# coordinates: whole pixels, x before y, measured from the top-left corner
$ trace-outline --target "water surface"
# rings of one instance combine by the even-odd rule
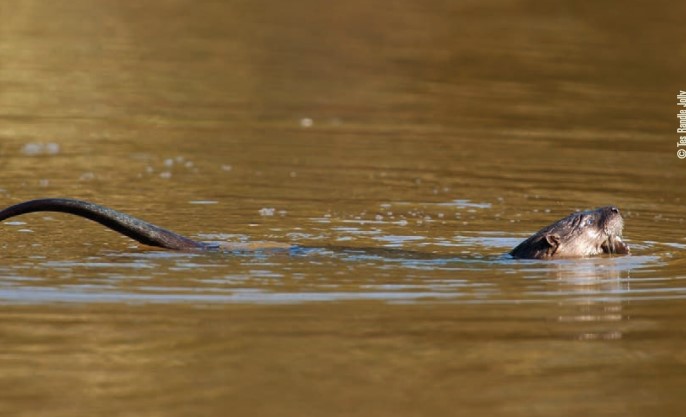
[[[686,163],[676,158],[677,94],[683,88],[682,6],[671,3],[553,3],[540,1],[344,3],[244,1],[194,3],[183,0],[137,3],[72,1],[62,4],[26,0],[0,5],[0,196],[4,206],[36,197],[69,196],[104,204],[201,240],[245,242],[277,241],[299,245],[300,250],[246,253],[177,253],[147,248],[85,220],[55,213],[32,214],[3,222],[0,243],[0,414],[7,415],[294,415],[434,416],[439,415],[679,415],[684,405],[686,276],[683,201]],[[529,234],[571,212],[610,204],[622,208],[632,256],[546,262],[513,260],[503,255]]]

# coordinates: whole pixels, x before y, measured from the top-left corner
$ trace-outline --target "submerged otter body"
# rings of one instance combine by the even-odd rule
[[[622,216],[618,208],[611,206],[591,210],[574,213],[540,230],[514,248],[509,254],[516,258],[540,259],[585,257],[603,254],[613,254],[624,255],[629,253],[629,247],[621,239],[624,224]]]
[[[540,259],[582,257],[603,254],[629,254],[629,248],[621,239],[623,220],[619,210],[614,207],[604,207],[594,210],[574,213],[544,228],[514,248],[510,253],[513,257]],[[291,245],[273,242],[269,243],[239,244],[208,242],[197,241],[110,208],[80,200],[60,198],[48,198],[28,201],[14,205],[0,211],[0,221],[19,215],[35,212],[62,212],[90,219],[146,245],[181,251],[197,251],[226,250],[230,251],[288,249]]]

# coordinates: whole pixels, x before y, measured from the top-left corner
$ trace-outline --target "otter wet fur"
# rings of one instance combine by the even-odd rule
[[[609,206],[591,210],[573,213],[566,217],[540,230],[514,248],[509,254],[516,258],[540,259],[585,257],[603,254],[618,255],[625,255],[630,253],[629,247],[622,240],[624,221],[619,209],[613,206]]]
[[[127,236],[145,245],[160,247],[168,249],[186,251],[211,249],[212,245],[196,241],[173,232],[159,227],[131,216],[103,206],[81,200],[58,198],[47,198],[28,201],[14,205],[0,211],[0,221],[19,215],[35,212],[61,212],[75,215],[89,219]]]
[[[629,254],[629,248],[622,240],[623,220],[619,209],[610,206],[588,211],[574,213],[544,228],[514,248],[509,254],[516,258],[542,259],[584,257],[602,254]],[[90,219],[146,245],[181,251],[233,250],[276,249],[288,248],[290,245],[278,243],[259,243],[247,245],[197,241],[104,206],[80,200],[61,198],[47,198],[28,201],[11,206],[0,211],[0,221],[19,215],[35,212],[62,212]]]

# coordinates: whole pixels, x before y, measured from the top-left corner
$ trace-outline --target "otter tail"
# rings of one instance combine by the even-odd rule
[[[0,211],[0,221],[23,214],[44,211],[68,213],[89,219],[127,236],[143,244],[176,250],[196,250],[205,248],[204,244],[128,215],[103,206],[81,200],[57,198],[49,198],[28,201],[11,206]]]

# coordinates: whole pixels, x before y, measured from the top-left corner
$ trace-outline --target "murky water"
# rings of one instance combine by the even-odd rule
[[[247,242],[277,241],[299,245],[297,250],[194,254],[149,249],[85,220],[55,213],[32,214],[3,222],[0,237],[0,415],[131,415],[367,415],[372,416],[503,415],[680,415],[684,406],[686,281],[684,214],[686,162],[677,159],[677,93],[685,89],[682,4],[653,2],[649,11],[637,3],[463,2],[257,2],[47,2],[23,0],[0,5],[0,194],[2,206],[37,197],[64,196],[93,200],[201,240]],[[546,262],[513,260],[502,255],[530,233],[570,212],[609,204],[622,207],[632,256]]]

